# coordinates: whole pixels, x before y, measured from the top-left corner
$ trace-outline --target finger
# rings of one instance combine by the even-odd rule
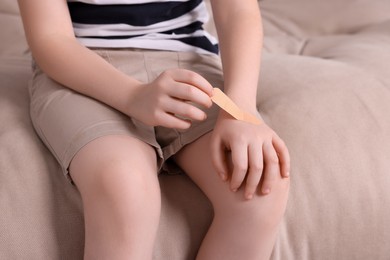
[[[262,145],[260,144],[251,144],[248,148],[249,170],[247,176],[245,190],[245,198],[247,199],[251,199],[256,191],[258,187],[263,171],[263,164]]]
[[[180,129],[184,130],[189,128],[191,126],[191,122],[187,120],[181,119],[171,114],[161,112],[161,114],[159,117],[159,125],[165,127],[175,129]]]
[[[203,77],[199,74],[189,70],[181,69],[179,70],[173,70],[171,75],[174,80],[180,82],[195,86],[196,87],[205,93],[210,97],[212,96],[213,90],[213,86]]]
[[[220,139],[215,139],[211,144],[211,148],[212,160],[213,164],[218,174],[224,182],[225,181],[226,181],[228,177],[228,169],[226,161],[226,151],[224,146]]]
[[[263,154],[265,166],[262,177],[262,183],[261,190],[263,194],[267,194],[271,192],[273,186],[280,174],[279,162],[278,157],[274,148],[271,142],[265,142],[263,145]]]
[[[290,173],[290,157],[289,152],[287,147],[281,138],[277,136],[275,136],[272,141],[272,143],[277,154],[279,158],[281,173],[282,177],[287,178],[289,177]]]
[[[182,101],[174,99],[171,99],[163,105],[163,109],[167,112],[171,113],[177,116],[187,118],[192,120],[196,120],[201,121],[207,118],[207,116],[205,112],[193,105],[189,103]]]
[[[233,167],[232,177],[231,178],[230,187],[232,191],[237,191],[239,187],[240,187],[244,180],[248,169],[248,154],[247,145],[241,142],[237,142],[237,143],[231,145],[231,155]]]
[[[169,90],[168,95],[177,99],[189,101],[193,102],[200,105],[208,108],[211,107],[212,103],[211,99],[209,95],[198,88],[196,86],[181,82],[176,82]]]

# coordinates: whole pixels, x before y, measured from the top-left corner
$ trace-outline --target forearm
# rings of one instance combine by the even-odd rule
[[[221,55],[223,67],[225,86],[225,92],[241,107],[253,111],[256,107],[256,96],[260,66],[262,43],[262,27],[260,13],[257,5],[257,1],[251,1],[244,5],[241,1],[229,0],[231,4],[224,8],[220,8],[224,1],[214,0],[213,5],[214,14],[220,45]]]
[[[123,112],[126,112],[127,99],[131,91],[139,82],[131,78],[118,70],[95,53],[81,45],[74,39],[64,36],[59,36],[53,35],[41,41],[37,40],[30,44],[35,60],[45,73],[58,82],[76,91],[101,101]]]

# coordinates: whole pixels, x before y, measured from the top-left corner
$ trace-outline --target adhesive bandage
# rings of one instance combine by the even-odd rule
[[[211,98],[213,102],[228,113],[233,117],[238,120],[244,121],[250,123],[258,125],[262,122],[255,116],[247,112],[242,110],[225,94],[218,88],[214,88],[213,91],[213,95]]]

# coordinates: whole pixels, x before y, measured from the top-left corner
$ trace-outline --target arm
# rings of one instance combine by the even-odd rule
[[[260,66],[263,33],[260,13],[257,0],[246,0],[244,5],[243,1],[234,0],[211,0],[215,22],[220,43],[221,55],[223,66],[225,86],[225,93],[240,107],[256,113],[256,95]]]
[[[261,182],[261,190],[263,194],[268,194],[278,176],[288,177],[290,168],[288,151],[283,141],[264,122],[258,126],[231,119],[225,112],[221,111],[214,132],[211,146],[214,165],[223,180],[227,180],[230,174],[230,188],[234,191],[238,190],[245,181],[245,195],[247,199],[252,198]],[[248,0],[244,3],[239,0],[211,0],[215,22],[220,43],[226,94],[242,109],[253,114],[257,114],[256,103],[256,96],[260,67],[262,43],[262,29],[260,12],[257,0]],[[230,153],[233,168],[229,174],[229,168],[226,164],[227,158],[226,152]]]
[[[43,71],[55,80],[68,87],[74,90],[104,102],[120,110],[125,110],[125,101],[121,99],[128,95],[129,90],[140,83],[116,70],[97,55],[78,43],[74,35],[66,0],[39,0],[35,1],[25,0],[19,0],[19,4],[28,43],[36,61]],[[109,96],[107,92],[107,86],[116,85]]]
[[[46,74],[58,82],[78,92],[96,99],[128,115],[132,116],[149,125],[162,125],[175,128],[188,128],[190,124],[187,120],[182,120],[172,115],[176,113],[193,120],[201,120],[205,117],[202,111],[184,102],[178,102],[175,100],[188,100],[204,106],[211,106],[210,96],[212,92],[212,88],[205,79],[194,73],[182,70],[167,71],[150,84],[138,81],[119,71],[92,51],[78,43],[74,35],[72,24],[66,0],[18,0],[19,5],[28,43],[36,62]],[[175,106],[169,105],[173,99],[176,101]],[[177,89],[177,85],[182,86]]]

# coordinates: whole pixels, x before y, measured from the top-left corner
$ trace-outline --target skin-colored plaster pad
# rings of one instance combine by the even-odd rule
[[[214,88],[213,91],[213,95],[211,98],[213,102],[228,113],[233,117],[238,120],[244,121],[250,123],[258,125],[262,123],[261,122],[258,118],[253,115],[242,110],[226,95],[218,88]]]

